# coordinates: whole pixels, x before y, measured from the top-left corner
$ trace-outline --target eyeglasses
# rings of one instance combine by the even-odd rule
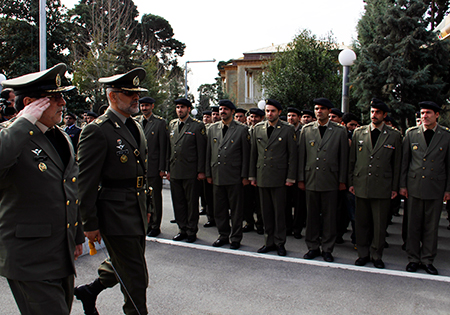
[[[121,90],[119,91],[113,91],[111,92],[117,93],[121,93],[128,97],[130,97],[136,95],[140,96],[140,92],[136,91]]]

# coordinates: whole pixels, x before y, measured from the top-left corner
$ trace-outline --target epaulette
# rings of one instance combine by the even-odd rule
[[[97,125],[102,125],[105,121],[109,120],[109,116],[106,114],[103,115],[95,119],[92,123],[96,124]]]
[[[343,128],[347,128],[345,126],[339,123],[338,123],[331,121],[335,126]]]
[[[172,119],[169,124],[172,124],[177,122],[178,120],[178,118],[174,118],[176,119]]]
[[[308,123],[301,128],[310,127],[314,126],[314,123],[316,122],[310,122]]]
[[[162,120],[166,120],[162,117],[154,114],[152,115],[157,119]]]
[[[193,117],[192,116],[192,120],[193,120],[199,123],[203,123],[203,122]]]
[[[405,136],[408,132],[418,129],[419,126],[415,126],[408,128],[405,132]]]
[[[235,122],[236,124],[241,126],[248,127],[247,125],[242,123],[242,122],[235,120]]]
[[[13,122],[12,118],[11,120],[10,120],[0,123],[0,127],[3,128],[8,128]]]
[[[393,127],[389,126],[386,125],[386,126],[388,129],[389,130],[393,132],[396,132],[400,134],[401,136],[401,132],[397,129]]]
[[[445,126],[440,125],[438,126],[442,128],[440,129],[447,130],[445,131],[450,132],[450,128],[449,128]]]

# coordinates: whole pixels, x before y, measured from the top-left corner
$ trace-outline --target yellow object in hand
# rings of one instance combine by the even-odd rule
[[[89,244],[90,251],[89,253],[90,255],[94,255],[98,252],[97,251],[93,242],[89,240],[88,244]]]

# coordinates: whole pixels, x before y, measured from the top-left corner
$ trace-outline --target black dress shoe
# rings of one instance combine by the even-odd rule
[[[240,248],[240,243],[238,242],[231,242],[230,247],[230,249],[234,249],[235,250]]]
[[[268,252],[277,250],[276,246],[274,245],[267,246],[265,245],[263,246],[259,249],[256,251],[259,253],[268,253]]]
[[[246,225],[242,228],[242,232],[245,233],[249,232],[254,231],[254,229],[253,225]]]
[[[177,220],[173,219],[169,221],[171,222],[170,223],[174,224],[177,222],[175,221]]]
[[[203,225],[206,229],[207,228],[216,226],[216,223],[214,222],[209,221],[207,222]]]
[[[159,235],[161,232],[161,230],[159,229],[151,229],[148,233],[147,235],[151,237],[155,237]]]
[[[364,266],[369,262],[370,258],[368,256],[366,257],[361,257],[356,260],[355,263],[356,266]]]
[[[95,306],[96,302],[97,295],[95,295],[89,290],[88,285],[81,285],[83,286],[79,286],[74,289],[74,294],[76,298],[82,302],[84,311],[86,315],[97,315],[99,314]]]
[[[374,267],[381,269],[384,269],[385,268],[385,264],[384,263],[381,259],[377,259],[377,260],[372,259],[372,260]]]
[[[333,262],[334,260],[334,258],[330,252],[322,252],[322,254],[324,261],[329,262]]]
[[[181,233],[179,233],[173,237],[173,240],[176,241],[181,241],[187,238],[188,237],[187,234]]]
[[[411,272],[416,272],[419,267],[419,263],[414,262],[410,262],[406,267],[406,271]]]
[[[214,247],[220,247],[224,245],[230,243],[226,240],[218,239],[211,245]]]
[[[321,255],[321,251],[318,249],[316,250],[310,250],[302,257],[305,259],[313,259]]]
[[[262,235],[264,234],[264,228],[262,227],[257,227],[257,234]]]
[[[186,242],[190,243],[194,243],[197,239],[196,235],[188,235],[186,241]]]
[[[422,264],[420,265],[422,269],[426,271],[428,274],[437,275],[438,275],[438,270],[431,264]]]
[[[301,239],[302,237],[301,233],[294,233],[294,238],[297,239]]]
[[[342,236],[338,236],[336,239],[335,243],[338,244],[343,244],[345,242]]]
[[[286,250],[284,246],[285,245],[279,245],[281,246],[277,246],[277,254],[280,256],[286,256],[287,254]]]

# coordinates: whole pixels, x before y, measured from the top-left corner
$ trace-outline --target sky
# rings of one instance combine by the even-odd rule
[[[179,59],[179,65],[184,66],[186,61],[216,60],[216,62],[200,63],[189,63],[188,85],[197,103],[198,99],[198,86],[207,83],[214,83],[214,78],[218,76],[217,62],[242,57],[244,52],[250,51],[274,45],[278,45],[290,42],[302,29],[309,29],[315,36],[324,37],[331,31],[339,43],[350,45],[356,36],[356,25],[364,11],[364,0],[279,0],[275,1],[261,0],[257,1],[243,0],[214,1],[208,0],[173,0],[169,1],[133,0],[140,14],[153,14],[165,18],[170,24],[174,31],[174,38],[186,44],[185,55]],[[68,9],[73,8],[80,0],[60,0]]]

